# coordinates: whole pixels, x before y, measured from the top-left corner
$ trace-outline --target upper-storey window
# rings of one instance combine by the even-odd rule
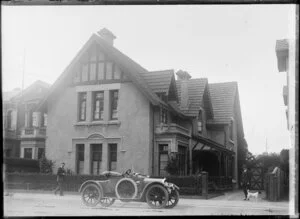
[[[92,47],[87,53],[83,55],[81,59],[73,70],[73,83],[77,84],[80,83],[88,83],[90,84],[97,83],[97,81],[109,81],[109,83],[114,82],[118,82],[122,79],[123,80],[129,80],[125,77],[123,77],[123,74],[119,67],[107,56],[103,53],[100,50],[97,46]]]
[[[96,91],[98,92],[93,92],[93,120],[103,120],[104,114],[104,92],[102,91]]]
[[[79,105],[78,107],[79,109],[79,113],[78,117],[79,115],[78,120],[81,121],[85,121],[86,119],[86,104],[87,96],[86,92],[83,92],[79,93],[78,101]]]
[[[233,134],[234,130],[234,123],[233,119],[231,119],[230,124],[229,130],[230,134],[229,133],[230,140],[234,141],[233,140],[233,136],[234,132]]]
[[[166,109],[162,108],[161,107],[161,111],[160,116],[161,114],[160,119],[161,123],[167,124],[168,122],[168,111]]]
[[[198,120],[198,132],[201,133],[202,133],[203,129],[203,111],[201,110],[199,111]]]
[[[111,119],[114,120],[118,119],[118,97],[119,93],[118,90],[112,90],[114,91],[110,91],[111,108]]]
[[[8,110],[7,117],[7,128],[10,129],[12,128],[12,110],[10,110],[9,112]]]

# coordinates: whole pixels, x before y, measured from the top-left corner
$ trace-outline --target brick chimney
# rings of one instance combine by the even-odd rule
[[[188,87],[188,80],[192,77],[185,71],[180,70],[176,72],[178,82],[179,81],[180,81],[181,91],[180,106],[182,110],[188,110],[189,106],[189,102]]]
[[[112,32],[105,28],[101,29],[101,30],[97,32],[100,37],[104,40],[110,45],[113,46],[114,39],[116,39],[116,37]]]

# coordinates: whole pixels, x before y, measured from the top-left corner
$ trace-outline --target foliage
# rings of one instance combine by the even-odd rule
[[[41,157],[39,161],[40,173],[52,174],[53,172],[53,167],[55,162],[51,161],[53,160],[48,160],[43,154],[42,159]]]
[[[177,158],[175,157],[177,156],[170,156],[169,158],[166,166],[165,169],[170,175],[176,175],[178,173],[179,167],[178,163],[179,163]]]
[[[280,157],[281,169],[288,174],[289,172],[289,150],[287,149],[283,149],[280,153]]]
[[[39,163],[37,160],[22,158],[4,158],[5,170],[7,172],[39,172]]]
[[[257,162],[258,162],[262,163],[264,171],[264,172],[268,172],[272,171],[277,165],[279,168],[280,164],[280,155],[277,153],[265,153],[258,155],[256,158]]]

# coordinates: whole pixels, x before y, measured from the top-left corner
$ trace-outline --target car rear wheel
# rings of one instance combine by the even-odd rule
[[[102,193],[99,187],[100,186],[98,186],[94,184],[89,184],[85,186],[82,191],[81,197],[84,204],[89,207],[94,207],[100,202],[102,195]]]
[[[179,192],[175,189],[169,194],[169,198],[165,208],[172,208],[176,206],[179,200]]]
[[[165,207],[168,201],[168,192],[166,188],[161,185],[153,185],[147,190],[146,195],[146,200],[148,205],[152,208],[157,208],[155,209],[163,208]]]
[[[100,205],[104,207],[108,207],[112,205],[115,201],[116,200],[110,197],[103,197],[105,198],[101,198],[100,201]]]

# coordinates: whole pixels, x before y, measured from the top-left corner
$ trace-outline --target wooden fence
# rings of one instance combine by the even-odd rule
[[[267,173],[265,179],[265,184],[266,198],[271,201],[278,201],[282,199],[284,195],[284,173],[279,167],[275,167],[273,171],[271,173]]]

